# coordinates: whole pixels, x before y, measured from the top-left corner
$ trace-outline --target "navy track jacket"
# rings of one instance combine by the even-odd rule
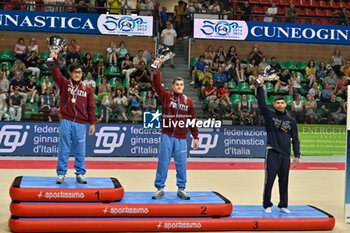
[[[292,140],[294,156],[300,158],[300,143],[298,135],[297,125],[295,119],[293,118],[285,112],[280,112],[276,110],[274,112],[269,109],[266,104],[264,91],[262,87],[257,87],[257,97],[259,108],[265,120],[265,126],[267,134],[267,147],[270,147],[286,156],[290,156],[291,152],[291,142]]]

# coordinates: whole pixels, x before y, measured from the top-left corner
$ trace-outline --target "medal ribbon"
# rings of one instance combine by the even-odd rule
[[[73,103],[74,103],[76,99],[77,97],[76,91],[78,90],[80,84],[77,84],[76,88],[74,90],[74,86],[72,82],[73,81],[69,81],[71,82],[72,90],[72,94],[73,98],[72,96],[72,101],[74,101]]]

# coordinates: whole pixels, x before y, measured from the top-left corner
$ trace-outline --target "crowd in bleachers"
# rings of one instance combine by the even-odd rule
[[[265,91],[267,104],[272,108],[276,95],[284,95],[290,114],[295,117],[298,123],[345,123],[347,107],[347,86],[350,80],[350,61],[343,58],[339,49],[335,50],[329,61],[321,61],[317,62],[313,60],[305,61],[282,61],[273,56],[269,61],[258,46],[254,45],[251,52],[245,56],[249,59],[241,59],[235,47],[231,46],[226,53],[225,48],[221,46],[216,50],[211,46],[199,57],[191,58],[192,76],[191,84],[195,84],[198,89],[199,96],[204,100],[203,108],[215,118],[232,120],[233,124],[261,124],[262,120],[255,97],[256,91],[255,81],[264,71],[268,65],[279,77],[276,81],[266,82],[263,87]]]
[[[104,53],[97,53],[93,55],[88,52],[81,52],[78,42],[73,39],[68,44],[58,55],[57,59],[59,68],[64,77],[69,78],[69,65],[75,62],[81,63],[83,67],[83,82],[92,87],[95,93],[96,111],[99,120],[107,122],[112,120],[136,122],[142,120],[141,114],[143,110],[157,110],[157,98],[152,91],[150,65],[154,60],[154,53],[141,50],[135,55],[130,55],[126,44],[122,41],[117,47],[112,41]],[[0,59],[1,64],[0,79],[0,120],[10,120],[21,121],[23,116],[32,119],[57,120],[59,115],[59,89],[55,84],[45,63],[50,51],[41,52],[33,37],[27,47],[23,38],[19,38],[13,50],[3,50]]]

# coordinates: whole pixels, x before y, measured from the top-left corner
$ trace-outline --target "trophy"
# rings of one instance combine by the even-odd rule
[[[65,45],[67,40],[62,38],[61,36],[55,35],[48,38],[47,39],[47,43],[49,48],[51,52],[57,52],[57,53],[61,51]],[[57,68],[57,66],[55,62],[53,57],[48,57],[45,63],[48,67],[50,69]]]
[[[264,81],[272,81],[280,79],[278,78],[280,77],[276,74],[274,69],[272,69],[270,65],[267,65],[262,75],[260,75],[258,79],[256,79],[257,84],[261,85],[260,84],[263,82],[259,79],[264,79]]]
[[[170,51],[169,47],[165,46],[166,45],[161,45],[158,49],[156,54],[156,58],[152,65],[151,63],[151,68],[155,70],[159,68],[160,63],[162,63],[174,57],[175,55],[176,54]]]

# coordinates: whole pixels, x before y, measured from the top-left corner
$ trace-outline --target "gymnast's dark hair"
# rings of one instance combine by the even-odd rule
[[[82,65],[78,63],[74,63],[72,64],[71,65],[69,71],[69,72],[73,72],[75,70],[81,68],[79,69],[83,69]]]
[[[173,84],[175,84],[176,81],[180,81],[185,82],[183,78],[179,77],[176,78],[175,77],[172,83]]]
[[[285,102],[285,98],[283,96],[279,95],[277,95],[274,100],[274,103],[279,100],[284,100]]]

